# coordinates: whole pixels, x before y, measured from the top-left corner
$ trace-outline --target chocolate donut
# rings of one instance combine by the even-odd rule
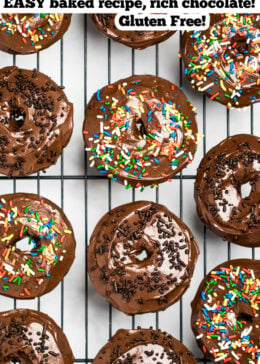
[[[93,364],[129,364],[137,364],[141,363],[150,364],[188,364],[190,363],[195,364],[196,362],[191,352],[179,341],[167,333],[159,330],[145,329],[139,328],[135,330],[129,330],[119,329],[116,333],[110,340],[99,352],[93,362]]]
[[[68,100],[61,87],[60,87],[47,76],[35,70],[34,71],[19,69],[13,66],[4,68],[0,70],[0,173],[10,176],[24,176],[47,168],[56,162],[62,151],[69,141],[72,133],[73,123],[73,106]]]
[[[29,54],[37,52],[50,46],[61,38],[68,28],[71,20],[71,15],[67,14],[9,14],[11,13],[5,14],[1,13],[0,16],[0,49],[3,51],[14,54]]]
[[[185,72],[191,82],[193,88],[205,93],[211,100],[215,100],[227,106],[228,108],[235,107],[239,108],[248,106],[260,100],[260,63],[258,41],[259,43],[260,18],[259,14],[230,14],[215,14],[210,16],[210,25],[208,29],[204,31],[185,32],[182,38],[181,45],[181,51],[185,67]]]
[[[52,202],[35,194],[20,193],[1,195],[0,198],[0,294],[14,298],[27,299],[38,297],[50,291],[59,284],[68,271],[75,257],[75,240],[72,227],[62,210]]]
[[[70,346],[66,337],[59,326],[47,315],[37,311],[26,309],[17,309],[0,313],[0,344],[1,342],[0,359],[0,363],[13,363],[19,361],[19,363],[72,364],[74,359]]]
[[[145,201],[140,201],[122,205],[113,209],[103,216],[96,226],[91,236],[88,251],[88,271],[91,280],[98,293],[108,300],[113,306],[129,315],[161,310],[171,305],[181,297],[189,286],[199,252],[197,244],[192,234],[186,225],[163,205]]]
[[[149,75],[137,75],[122,80],[98,90],[92,97],[87,106],[83,131],[85,142],[87,146],[86,150],[90,152],[91,167],[95,165],[99,172],[118,182],[125,184],[126,188],[133,187],[142,187],[148,185],[156,185],[170,179],[189,163],[193,160],[197,145],[197,124],[195,118],[194,108],[183,93],[177,86],[162,78]]]
[[[203,223],[223,238],[240,245],[252,247],[260,246],[260,156],[260,138],[252,135],[241,134],[229,137],[210,150],[202,160],[199,166],[195,184],[195,199],[199,216]],[[251,193],[245,198],[241,192],[242,186],[248,183],[251,185]]]
[[[168,38],[176,32],[174,31],[165,30],[163,31],[129,31],[119,30],[115,25],[115,18],[116,14],[90,14],[90,16],[98,30],[102,32],[106,36],[129,47],[141,50],[164,41]]]
[[[259,316],[260,288],[260,261],[248,259],[239,259],[226,262],[213,269],[204,279],[201,283],[194,299],[191,304],[192,308],[192,329],[197,340],[199,346],[207,357],[221,364],[228,363],[244,364],[247,363],[259,363],[260,352],[259,341],[259,336],[260,320]]]

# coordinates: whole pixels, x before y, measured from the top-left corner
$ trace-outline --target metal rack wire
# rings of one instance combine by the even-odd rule
[[[60,186],[60,206],[66,210],[64,202],[65,198],[65,182],[81,182],[83,186],[81,196],[84,201],[84,220],[85,228],[82,236],[86,243],[94,226],[89,227],[89,218],[93,211],[93,206],[89,205],[90,193],[90,183],[97,182],[107,186],[108,195],[104,200],[104,213],[112,208],[113,188],[113,182],[100,175],[96,175],[88,167],[88,153],[84,152],[84,169],[82,173],[68,174],[64,172],[64,164],[65,158],[63,153],[61,157],[58,173],[51,173],[47,170],[45,174],[41,173],[27,177],[10,179],[5,176],[0,176],[0,184],[12,182],[13,192],[17,192],[17,185],[19,181],[36,183],[36,192],[40,194],[45,183],[56,181]],[[80,325],[84,326],[80,343],[82,349],[79,354],[76,347],[75,358],[75,363],[89,363],[93,361],[92,339],[93,331],[90,331],[90,326],[94,324],[90,312],[93,305],[88,279],[86,262],[87,250],[87,243],[84,247],[84,241],[78,241],[84,248],[84,258],[85,264],[80,273],[84,282],[83,304],[84,308],[83,317]],[[84,87],[83,106],[82,115],[84,115],[85,107],[90,96],[89,91],[88,65],[89,48],[88,43],[89,19],[85,14],[83,25],[84,29],[83,42],[83,67],[82,71]],[[193,182],[196,176],[193,172],[188,174],[183,172],[172,178],[178,185],[178,197],[179,201],[178,214],[180,218],[184,219],[185,203],[186,182]],[[75,303],[73,297],[70,301],[65,299],[65,288],[63,280],[57,290],[59,290],[58,297],[59,303],[58,314],[56,319],[60,325],[70,337],[77,336],[77,333],[71,332],[68,324],[64,329],[65,318],[64,311],[67,306],[74,307]],[[202,259],[199,268],[202,272],[205,276],[209,269],[214,267],[214,263],[208,264],[208,248],[209,238],[207,229],[201,225],[202,233],[200,244]],[[202,142],[202,156],[208,151],[207,135],[207,129],[208,117],[212,111],[208,108],[208,101],[205,96],[201,96],[201,121],[202,131],[205,136]],[[184,310],[189,304],[185,297],[178,304],[178,318],[172,318],[178,320],[178,338],[189,347],[189,343],[184,340],[184,330],[187,326],[186,317],[184,321]],[[116,318],[118,324],[118,319],[114,310],[109,305],[107,319],[104,323],[104,329],[108,333],[107,340],[114,332],[114,323]],[[103,84],[112,82],[111,72],[112,62],[112,44],[111,40],[106,40],[107,54],[107,78]],[[59,44],[59,82],[62,86],[64,82],[64,64],[65,60],[63,39]],[[160,46],[156,45],[154,54],[155,74],[160,76]],[[259,133],[259,125],[256,132],[254,122],[256,108],[252,106],[250,112],[250,133]],[[231,111],[226,111],[226,136],[231,135]],[[226,250],[223,254],[222,261],[232,258],[232,245],[228,242]],[[133,75],[136,71],[136,50],[131,50],[131,71]],[[155,313],[153,321],[155,328],[162,328],[161,313]],[[178,64],[179,83],[181,87],[185,81],[183,77],[182,60]],[[162,184],[155,192],[154,200],[159,203],[164,187]],[[136,328],[137,324],[137,319],[134,315],[128,323],[128,328]],[[37,69],[41,71],[41,54],[37,54],[35,63]],[[209,363],[198,351],[197,362]],[[134,188],[131,193],[130,200],[135,201],[138,197]],[[36,308],[42,310],[42,299],[38,298]],[[11,300],[7,299],[2,306],[10,307]],[[21,303],[13,300],[13,308],[19,307]],[[252,249],[251,254],[252,259],[256,256],[256,249]],[[82,152],[84,150],[82,138],[79,147]],[[13,65],[17,63],[17,57],[13,56]],[[25,302],[22,306],[29,307],[32,305]],[[100,342],[97,346],[101,347],[106,342]],[[210,103],[210,108],[214,107],[214,103]],[[81,119],[74,122],[82,123]],[[68,83],[65,88],[70,89]],[[76,338],[72,345],[80,338]],[[172,56],[177,58],[177,53]],[[53,306],[56,301],[51,301]],[[122,322],[122,328],[126,327]],[[198,286],[198,281],[194,287]]]

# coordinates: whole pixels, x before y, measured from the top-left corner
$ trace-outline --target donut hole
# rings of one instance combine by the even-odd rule
[[[249,47],[248,38],[244,36],[239,35],[241,34],[236,34],[233,39],[233,44],[232,48],[237,50],[240,54],[248,53],[248,51]]]
[[[138,132],[138,135],[141,135],[142,138],[145,134],[146,136],[146,130],[144,125],[144,121],[143,123],[142,119],[138,119],[137,121],[136,119],[136,128]]]
[[[240,312],[237,317],[238,321],[242,321],[251,322],[253,321],[253,316],[245,312]]]
[[[27,363],[31,363],[31,361],[27,355],[22,352],[23,351],[18,350],[17,352],[13,353],[12,353],[6,357],[7,362],[9,363],[16,364]]]
[[[252,186],[250,182],[248,182],[246,183],[241,185],[240,188],[240,194],[243,199],[248,198],[250,195],[252,190]]]
[[[140,262],[142,262],[149,258],[149,256],[148,252],[144,247],[140,252],[139,250],[135,256],[135,259]]]
[[[26,118],[26,114],[24,110],[21,108],[16,106],[11,108],[10,118],[9,123],[9,130],[15,132],[20,131],[20,130],[24,124],[25,118]]]
[[[30,252],[34,250],[39,246],[39,242],[38,239],[30,236],[26,236],[21,239],[17,241],[16,241],[14,245],[16,249],[25,252]]]

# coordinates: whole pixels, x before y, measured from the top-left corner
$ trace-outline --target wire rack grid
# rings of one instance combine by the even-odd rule
[[[178,58],[180,34],[176,33],[167,41],[142,51],[136,51],[107,39],[97,31],[87,15],[73,15],[71,26],[61,41],[37,55],[13,56],[1,52],[0,67],[14,64],[22,68],[37,69],[53,78],[57,83],[66,87],[65,91],[68,97],[74,104],[74,128],[71,140],[56,165],[43,172],[23,178],[10,178],[0,175],[0,194],[15,192],[34,192],[52,200],[63,208],[73,225],[77,242],[76,259],[69,273],[57,288],[39,299],[33,300],[15,300],[0,296],[1,311],[16,308],[28,308],[40,310],[50,315],[62,327],[70,342],[74,353],[76,363],[90,363],[98,351],[119,328],[131,329],[138,326],[159,328],[168,332],[185,343],[195,355],[198,362],[207,363],[197,346],[190,327],[190,303],[201,280],[208,271],[218,264],[228,259],[241,257],[260,258],[260,249],[250,249],[237,246],[223,241],[204,227],[197,217],[193,195],[193,185],[198,164],[204,154],[214,145],[229,135],[242,132],[260,135],[260,124],[257,118],[260,111],[260,104],[242,111],[234,110],[227,111],[225,107],[209,100],[204,96],[192,90],[183,73],[182,61]],[[131,75],[144,73],[159,75],[183,87],[186,94],[196,107],[199,132],[206,136],[201,140],[194,162],[180,174],[174,177],[172,182],[160,185],[158,189],[146,188],[144,192],[134,189],[130,191],[98,174],[94,170],[87,167],[87,159],[82,136],[82,124],[84,117],[86,103],[95,91],[106,84]],[[110,209],[120,204],[142,199],[154,201],[164,204],[188,224],[198,241],[201,252],[191,286],[180,301],[164,311],[154,314],[147,314],[130,317],[114,309],[97,294],[88,280],[86,261],[87,245],[91,233],[100,217]]]

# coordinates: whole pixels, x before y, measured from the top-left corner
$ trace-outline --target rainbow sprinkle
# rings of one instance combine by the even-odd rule
[[[260,16],[256,14],[247,14],[243,15],[237,14],[222,14],[219,21],[208,30],[203,32],[198,31],[192,32],[189,36],[189,41],[192,48],[186,47],[190,53],[186,55],[189,59],[185,72],[191,81],[192,85],[202,92],[206,92],[212,100],[216,100],[226,104],[229,109],[234,106],[240,107],[249,105],[259,100],[260,80],[259,76],[260,72],[260,29],[259,24]]]
[[[189,150],[192,144],[197,144],[197,135],[193,131],[193,125],[194,121],[183,113],[184,107],[175,100],[180,100],[180,92],[173,84],[167,96],[168,100],[160,96],[157,88],[150,89],[146,87],[145,82],[139,81],[137,77],[133,77],[130,81],[109,85],[103,89],[97,91],[91,102],[95,102],[95,110],[99,110],[96,120],[97,125],[90,125],[96,121],[88,121],[89,116],[87,112],[83,133],[87,146],[86,150],[91,154],[89,158],[91,168],[95,165],[100,173],[106,175],[114,181],[123,180],[126,188],[137,187],[144,188],[142,182],[149,177],[149,169],[153,168],[153,172],[158,171],[155,178],[167,180],[171,176],[180,169],[180,165],[184,166],[193,160],[193,154]],[[190,115],[195,109],[188,100],[184,98]],[[158,167],[163,161],[166,165],[165,170],[160,171]],[[119,104],[119,99],[124,101],[123,105]],[[128,181],[133,179],[133,185]]]
[[[29,16],[20,14],[1,14],[0,23],[0,31],[4,32],[9,35],[12,36],[19,34],[21,37],[21,41],[26,45],[31,45],[34,49],[39,50],[43,47],[40,43],[50,36],[53,37],[56,35],[54,29],[55,31],[56,24],[62,22],[63,18],[63,14],[59,14],[34,14]],[[37,26],[40,22],[41,26]]]
[[[210,273],[204,287],[206,288],[200,292],[200,298],[197,296],[194,301],[196,301],[195,310],[202,310],[197,315],[197,320],[193,326],[198,334],[196,338],[204,343],[203,352],[207,351],[206,346],[212,348],[209,352],[214,358],[216,362],[245,363],[256,364],[260,364],[260,335],[259,337],[260,329],[259,313],[260,303],[260,278],[259,280],[260,269],[244,268],[235,264],[234,265],[220,266]]]
[[[72,231],[66,228],[64,221],[59,221],[56,219],[50,219],[32,208],[28,204],[19,209],[12,200],[8,201],[1,197],[0,202],[1,247],[0,250],[0,288],[5,292],[11,288],[18,291],[21,298],[32,295],[26,286],[29,281],[35,281],[36,285],[31,284],[34,288],[41,285],[43,281],[51,276],[50,272],[53,265],[63,261],[66,251],[63,246],[66,235],[72,234]],[[26,237],[29,239],[28,244],[32,246],[30,251],[22,251],[16,247],[16,242],[20,241]],[[40,206],[40,210],[44,212],[44,200],[36,201]],[[19,261],[16,260],[19,256]]]

